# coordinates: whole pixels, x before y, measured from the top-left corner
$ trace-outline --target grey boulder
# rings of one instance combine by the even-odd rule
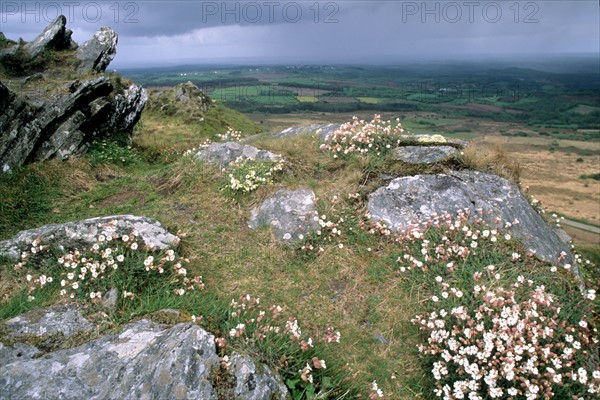
[[[14,340],[29,336],[37,336],[37,337],[60,334],[65,337],[69,337],[79,333],[84,333],[93,331],[94,327],[88,320],[83,317],[80,310],[72,305],[59,304],[45,309],[40,309],[34,310],[8,320],[5,323],[8,337]]]
[[[43,32],[32,41],[24,45],[25,49],[31,58],[35,58],[44,51],[48,49],[61,50],[72,48],[77,45],[71,40],[72,31],[66,28],[66,16],[60,15],[49,25],[45,28]]]
[[[291,243],[301,240],[301,235],[303,236],[318,229],[319,225],[315,219],[318,215],[315,204],[315,193],[309,190],[298,190],[294,191],[284,190],[279,190],[270,198],[265,201],[258,207],[253,209],[249,223],[249,227],[254,229],[266,225],[270,227],[276,239],[280,241]]]
[[[122,333],[107,335],[78,347],[51,352],[40,358],[29,358],[24,352],[21,357],[5,360],[0,365],[0,391],[5,398],[70,399],[217,399],[217,394],[210,381],[212,369],[220,362],[215,350],[214,337],[196,325],[186,323],[168,327],[146,320],[141,320],[124,327]]]
[[[265,399],[282,400],[286,399],[288,395],[287,388],[278,375],[274,374],[268,366],[264,365],[258,367],[250,357],[234,353],[230,358],[231,364],[229,368],[231,374],[235,375],[236,381],[234,392],[235,399],[244,400],[261,400]]]
[[[39,240],[41,244],[55,246],[61,249],[70,249],[88,247],[97,241],[97,237],[101,234],[113,234],[120,235],[129,234],[134,230],[138,231],[140,239],[150,248],[161,249],[178,244],[178,238],[169,232],[156,220],[146,217],[127,215],[117,215],[111,216],[94,218],[61,224],[52,224],[33,229],[22,231],[9,240],[0,241],[0,255],[18,260],[23,252],[29,251],[34,240]]]
[[[320,139],[324,139],[330,135],[335,130],[339,129],[340,125],[338,124],[308,124],[310,125],[296,126],[290,127],[285,129],[281,131],[273,132],[272,136],[280,138],[284,138],[307,134],[317,134]]]
[[[80,61],[78,71],[83,73],[88,72],[104,72],[110,63],[114,58],[116,54],[116,48],[118,41],[118,34],[110,28],[106,27],[102,27],[99,31],[96,32],[92,38],[85,42],[78,48],[76,56]]]
[[[425,222],[435,214],[440,215],[446,212],[453,214],[469,208],[472,217],[478,214],[478,209],[482,209],[487,222],[494,225],[493,218],[500,217],[504,223],[518,221],[509,228],[513,235],[522,240],[526,247],[536,252],[537,256],[544,260],[555,263],[562,252],[566,252],[568,261],[572,261],[572,255],[569,244],[562,240],[559,236],[541,217],[532,207],[516,185],[495,175],[473,171],[462,171],[438,175],[422,175],[398,178],[391,181],[388,186],[379,188],[369,196],[368,209],[372,220],[385,222],[391,229],[403,231],[416,224]]]
[[[238,142],[226,142],[224,143],[212,143],[206,148],[198,152],[194,157],[196,159],[201,160],[224,167],[240,158],[244,160],[271,161],[277,161],[282,160],[281,156],[268,151],[259,149],[249,145],[245,145]]]
[[[402,146],[395,149],[394,154],[394,158],[401,161],[412,164],[429,164],[443,161],[453,155],[457,154],[459,152],[456,148],[449,146]]]

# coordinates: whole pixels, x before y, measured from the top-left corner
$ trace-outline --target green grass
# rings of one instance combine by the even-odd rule
[[[317,97],[313,96],[296,96],[296,97],[299,102],[312,103],[318,102],[319,100]]]
[[[371,104],[377,104],[381,102],[382,100],[382,99],[371,97],[357,97],[357,100],[364,103]]]
[[[246,136],[261,132],[261,128],[246,116],[214,102],[204,116],[204,122],[190,122],[181,117],[166,118],[158,112],[145,112],[140,122],[136,128],[136,134],[134,138],[134,144],[149,149],[154,149],[160,152],[176,151],[180,153],[184,151],[198,146],[206,140],[217,140],[216,135],[226,133],[229,127],[237,131],[242,131]]]
[[[369,231],[371,226],[364,218],[366,196],[382,183],[381,174],[405,175],[440,172],[457,164],[428,167],[409,167],[383,157],[333,159],[330,154],[319,150],[315,138],[303,136],[282,140],[259,134],[250,143],[282,155],[288,161],[278,180],[239,197],[221,189],[225,171],[176,155],[219,132],[229,124],[247,134],[256,127],[240,114],[217,105],[204,125],[186,124],[178,118],[145,113],[136,136],[130,163],[91,154],[84,159],[67,163],[51,162],[25,167],[0,186],[7,212],[2,212],[2,234],[5,239],[19,230],[44,224],[121,213],[144,215],[160,220],[170,231],[186,233],[176,254],[190,260],[187,269],[189,276],[202,276],[205,289],[180,296],[164,292],[160,278],[150,278],[133,301],[122,301],[117,311],[98,323],[106,329],[114,329],[133,318],[152,315],[164,308],[180,309],[181,320],[190,321],[191,315],[202,316],[201,325],[220,336],[236,326],[239,319],[231,316],[230,301],[249,294],[267,308],[274,304],[282,305],[285,315],[297,318],[304,334],[319,339],[330,325],[341,332],[341,343],[317,347],[303,354],[284,337],[270,337],[265,343],[230,339],[224,351],[241,349],[276,367],[284,354],[290,365],[281,371],[298,398],[309,398],[307,393],[322,390],[325,398],[339,398],[348,390],[347,398],[369,398],[371,383],[376,380],[388,399],[431,398],[430,360],[420,358],[416,346],[425,338],[411,320],[416,314],[430,311],[436,272],[467,293],[473,272],[495,262],[506,276],[494,285],[509,284],[520,272],[559,291],[557,295],[574,318],[583,312],[576,287],[567,275],[551,275],[547,265],[524,257],[517,263],[510,262],[510,253],[522,250],[517,242],[501,240],[496,244],[482,240],[477,255],[458,264],[454,274],[441,262],[432,263],[430,272],[402,273],[397,258],[406,254],[421,258],[421,241],[396,241]],[[343,232],[340,236],[325,228],[321,235],[309,236],[295,248],[282,246],[274,241],[268,229],[250,230],[247,225],[251,210],[280,188],[310,188],[317,194],[319,214]],[[0,318],[4,319],[57,298],[57,292],[41,292],[32,303],[26,301],[25,280],[11,269],[8,260],[0,260],[5,267],[0,272]],[[311,386],[299,380],[298,370],[314,356],[327,361],[327,370],[314,371],[316,384]],[[425,232],[432,245],[441,239],[441,232],[432,229]],[[133,285],[126,275],[114,281],[115,285]],[[17,213],[21,203],[26,205],[31,212]],[[492,162],[500,164],[503,158],[495,155]],[[323,248],[319,255],[309,248]],[[249,324],[248,332],[258,328]],[[347,196],[358,193],[354,200]]]
[[[590,179],[598,181],[600,181],[600,173],[597,173],[593,174],[587,174],[580,175],[580,179]]]

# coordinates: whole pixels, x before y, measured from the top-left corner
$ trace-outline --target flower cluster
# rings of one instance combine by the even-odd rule
[[[386,121],[382,121],[380,115],[375,114],[371,122],[360,120],[355,115],[352,121],[341,125],[339,128],[326,138],[325,143],[321,144],[320,148],[332,152],[335,158],[353,153],[360,154],[366,154],[366,153],[378,155],[385,154],[398,146],[403,138],[404,134],[404,130],[398,118],[393,124],[391,120]]]
[[[88,152],[88,156],[92,165],[109,163],[116,164],[129,165],[140,161],[140,158],[137,152],[130,146],[124,145],[114,141],[105,139],[98,141],[94,141]]]
[[[371,384],[371,388],[369,396],[369,399],[377,399],[385,397],[382,391],[378,386],[377,382],[375,381],[374,380]]]
[[[303,240],[302,244],[298,249],[303,255],[308,256],[319,255],[325,251],[325,246],[332,244],[339,249],[343,249],[344,245],[343,241],[352,241],[355,234],[360,234],[362,225],[367,221],[362,212],[360,201],[356,206],[347,206],[347,204],[343,204],[338,196],[333,196],[330,202],[330,208],[326,214],[314,212],[309,216],[316,227],[313,233],[306,235],[302,232],[297,235],[298,239]],[[348,199],[354,202],[358,196],[357,194],[350,194]]]
[[[435,395],[447,399],[478,398],[521,398],[525,399],[552,398],[560,393],[561,387],[571,387],[575,393],[594,395],[600,393],[600,369],[590,374],[584,366],[590,344],[599,340],[583,318],[578,325],[567,325],[560,319],[560,308],[554,305],[554,296],[542,285],[534,287],[534,282],[521,276],[513,286],[514,290],[507,290],[500,287],[492,288],[477,285],[472,290],[479,305],[473,311],[464,306],[436,310],[424,316],[418,316],[412,320],[428,333],[427,344],[419,347],[420,352],[435,359],[431,372],[436,382]],[[520,288],[528,299],[521,301],[516,301]]]
[[[591,303],[595,298],[594,288],[582,293],[564,291],[565,284],[575,286],[574,265],[584,262],[578,255],[572,265],[566,262],[566,254],[561,254],[554,265],[544,264],[532,257],[533,251],[525,251],[520,243],[514,240],[508,230],[520,221],[505,222],[481,210],[475,213],[465,210],[454,216],[447,213],[433,216],[425,222],[406,226],[396,240],[403,250],[396,259],[398,270],[428,293],[430,313],[412,319],[427,334],[419,348],[429,367],[435,383],[435,396],[446,399],[478,399],[499,398],[526,399],[549,398],[594,398],[600,389],[600,371],[589,371],[589,358],[597,339],[597,332],[588,316],[593,314]]]
[[[217,134],[217,136],[220,140],[224,142],[229,141],[240,141],[242,137],[242,132],[240,131],[235,131],[233,128],[229,127],[226,133],[224,134]]]
[[[272,184],[275,174],[283,169],[284,161],[280,160],[275,162],[263,161],[257,161],[246,158],[240,157],[231,164],[231,169],[228,175],[228,179],[221,189],[235,193],[247,193],[255,190],[264,185]]]
[[[183,156],[189,157],[193,156],[198,152],[208,147],[209,147],[212,142],[210,139],[204,139],[206,140],[202,143],[197,146],[199,147],[195,147],[191,149],[186,150],[183,154]]]
[[[272,360],[264,360],[274,363],[280,373],[289,374],[289,379],[296,380],[298,385],[312,385],[313,389],[318,389],[320,384],[315,373],[319,370],[319,379],[327,366],[326,361],[317,355],[317,344],[311,337],[304,334],[297,319],[293,317],[284,318],[282,306],[274,305],[268,308],[263,308],[259,299],[247,294],[231,301],[228,337],[216,338],[217,346],[224,351],[229,342],[242,342],[247,347],[254,348],[257,353],[264,353],[258,349],[270,347],[266,354],[273,354],[273,346],[283,348],[286,356]],[[327,327],[322,335],[321,344],[339,343],[341,334],[332,327]]]
[[[507,241],[513,239],[509,233],[501,234],[499,229],[490,226],[485,220],[486,215],[481,209],[474,217],[469,209],[459,211],[455,216],[445,212],[440,215],[436,214],[422,223],[408,226],[396,239],[399,243],[413,242],[417,241],[421,244],[418,254],[414,255],[410,251],[397,258],[401,273],[415,269],[427,269],[430,263],[445,263],[448,270],[452,273],[457,262],[464,261],[477,253],[482,244],[497,246],[502,241]],[[425,238],[425,234],[432,226],[439,234],[438,240],[434,241]],[[511,252],[511,260],[516,261],[522,257],[518,252]],[[503,226],[507,228],[520,222],[514,221]],[[493,220],[498,225],[501,221],[497,218]]]
[[[50,260],[44,274],[27,273],[26,278],[29,283],[29,300],[35,300],[34,292],[51,284],[60,285],[59,294],[72,300],[77,297],[98,300],[113,286],[122,292],[122,297],[131,299],[159,281],[161,287],[166,287],[175,295],[183,295],[187,292],[203,288],[202,276],[188,277],[187,271],[184,265],[188,260],[179,258],[172,248],[159,253],[139,243],[137,231],[121,235],[116,234],[113,224],[107,224],[98,236],[96,241],[91,247],[81,250],[75,249]],[[32,245],[30,252],[23,252],[21,262],[15,265],[15,270],[23,269],[37,264],[40,258],[48,257],[48,254],[41,254],[41,250],[48,250],[47,246],[42,246],[37,239]],[[145,275],[145,279],[139,279],[141,275]]]

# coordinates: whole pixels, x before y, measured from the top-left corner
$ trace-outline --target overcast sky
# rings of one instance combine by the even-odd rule
[[[9,38],[31,40],[60,13],[68,18],[68,27],[74,31],[73,38],[83,44],[100,26],[111,26],[119,35],[118,53],[110,68],[198,63],[329,63],[386,64],[410,62],[414,60],[447,60],[486,56],[501,57],[519,55],[528,58],[539,54],[600,53],[599,0],[489,1],[365,1],[355,0],[333,1],[302,0],[214,1],[197,0],[185,1],[99,1],[73,0],[43,1],[0,1],[0,30]]]

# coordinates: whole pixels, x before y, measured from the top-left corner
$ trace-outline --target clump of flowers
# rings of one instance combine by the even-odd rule
[[[275,162],[267,161],[256,161],[252,159],[242,157],[238,157],[234,162],[230,164],[230,168],[226,182],[222,186],[222,190],[228,191],[234,194],[251,192],[262,186],[272,184],[273,180],[277,173],[283,170],[284,161],[280,160]]]
[[[103,140],[94,141],[88,152],[88,156],[92,165],[110,163],[114,164],[129,165],[140,161],[140,158],[138,154],[130,145],[126,145],[114,140],[102,139]]]
[[[315,212],[308,216],[315,223],[316,229],[312,232],[306,235],[302,232],[296,235],[302,242],[298,249],[301,254],[308,257],[320,254],[324,252],[327,245],[332,245],[343,250],[345,241],[353,241],[355,235],[360,234],[364,219],[360,205],[350,207],[346,204],[337,196],[333,196],[330,202],[330,208],[327,214]],[[349,199],[353,201],[356,200],[356,194],[350,194]]]
[[[212,143],[210,139],[204,139],[206,140],[202,143],[197,146],[199,147],[195,147],[191,149],[186,150],[183,154],[183,156],[189,157],[193,156],[198,152],[209,147],[211,143]]]
[[[34,300],[36,291],[52,285],[58,285],[60,295],[69,299],[81,298],[95,301],[101,298],[111,288],[117,288],[125,299],[132,299],[147,290],[161,288],[175,295],[183,295],[191,291],[204,289],[201,276],[189,277],[185,265],[189,260],[180,258],[172,248],[157,252],[143,245],[139,239],[137,230],[127,234],[118,235],[108,225],[92,246],[80,250],[76,249],[52,258],[49,247],[41,244],[39,240],[34,241],[29,252],[24,252],[21,256],[21,260],[13,269],[27,271],[26,279],[29,284],[29,301]],[[45,270],[43,274],[37,273],[41,269]],[[44,268],[38,268],[41,263]]]
[[[381,155],[389,152],[399,145],[404,135],[404,130],[398,118],[394,123],[390,120],[384,122],[379,114],[375,114],[373,118],[370,122],[358,119],[358,117],[354,116],[352,122],[342,124],[339,129],[330,134],[322,145],[321,143],[320,149],[332,152],[334,158],[351,154],[370,154]]]
[[[525,399],[550,398],[567,393],[585,394],[589,398],[600,393],[600,370],[589,372],[586,368],[590,344],[598,342],[597,333],[591,330],[587,321],[583,319],[576,325],[567,325],[560,317],[560,307],[554,305],[555,299],[543,285],[534,287],[533,282],[520,277],[512,289],[476,287],[472,291],[479,305],[472,310],[463,305],[448,310],[440,309],[423,316],[417,316],[412,321],[428,333],[427,344],[419,347],[420,352],[434,360],[431,372],[436,383],[435,395],[446,399],[479,398],[521,398]],[[527,300],[517,301],[518,289],[524,289]]]
[[[480,209],[476,214],[466,210],[453,215],[446,213],[433,216],[426,221],[405,227],[396,240],[403,248],[396,260],[400,273],[427,293],[431,312],[416,316],[413,320],[426,334],[419,349],[433,377],[435,396],[446,399],[489,399],[498,398],[527,399],[550,398],[594,398],[600,390],[600,371],[590,371],[590,358],[598,341],[592,318],[595,292],[577,290],[577,279],[573,273],[575,265],[584,262],[577,256],[573,265],[566,262],[566,254],[562,253],[553,266],[536,260],[532,251],[527,251],[506,231],[520,221],[505,222]]]
[[[385,397],[382,391],[378,386],[377,382],[375,381],[374,380],[371,384],[369,399],[377,399]]]
[[[240,141],[242,137],[242,132],[240,131],[236,131],[232,128],[228,126],[227,132],[224,134],[217,134],[217,136],[220,140],[224,142],[231,141]]]
[[[324,331],[320,340],[315,340],[303,333],[298,321],[295,317],[290,316],[286,318],[282,307],[277,304],[264,309],[259,299],[247,294],[231,301],[229,315],[229,329],[225,336],[215,339],[218,347],[224,352],[229,344],[233,346],[240,343],[246,348],[260,356],[267,357],[263,361],[276,366],[276,370],[281,374],[292,393],[308,391],[314,393],[325,389],[322,379],[326,376],[327,362],[319,356],[319,347],[331,343],[339,343],[341,334],[332,327],[327,327]],[[275,353],[280,356],[271,358]]]

